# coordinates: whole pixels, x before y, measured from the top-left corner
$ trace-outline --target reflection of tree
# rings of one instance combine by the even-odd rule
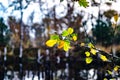
[[[2,47],[6,46],[9,42],[10,38],[10,30],[9,30],[8,26],[5,25],[3,21],[3,18],[0,18],[0,46]]]

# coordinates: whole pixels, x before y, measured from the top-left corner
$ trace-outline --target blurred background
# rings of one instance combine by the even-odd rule
[[[120,76],[118,71],[114,76],[109,75],[104,69],[111,69],[112,63],[104,63],[95,61],[94,63],[89,65],[85,64],[84,57],[79,53],[84,53],[86,49],[75,45],[79,44],[83,42],[86,43],[92,42],[96,48],[101,50],[104,53],[113,54],[118,57],[116,64],[120,65],[120,58],[119,60],[120,54],[120,21],[119,17],[120,9],[120,0],[86,0],[89,2],[89,6],[85,8],[79,5],[77,1],[71,0],[64,0],[61,2],[58,0],[0,0],[0,80],[103,80],[107,76],[107,80],[114,78],[117,80]],[[78,39],[74,44],[75,49],[68,52],[63,51],[56,48],[57,47],[50,48],[45,45],[45,43],[49,38],[51,34],[56,33],[60,33],[64,30],[68,28],[68,27],[72,27],[78,35]],[[118,19],[116,22],[113,17],[118,13]]]

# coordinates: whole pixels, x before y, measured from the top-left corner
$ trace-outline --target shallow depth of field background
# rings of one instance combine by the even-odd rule
[[[60,50],[55,47],[50,48],[45,45],[45,43],[49,38],[51,34],[55,33],[59,33],[71,26],[78,35],[78,39],[75,43],[75,45],[83,42],[88,43],[90,42],[94,44],[97,49],[103,51],[103,53],[114,54],[117,58],[116,65],[120,65],[120,28],[120,20],[118,16],[118,22],[115,22],[113,16],[116,14],[120,15],[120,0],[87,0],[89,3],[89,7],[84,8],[77,3],[79,2],[68,0],[63,0],[61,3],[60,0],[0,0],[0,80],[102,80],[106,77],[110,79],[114,78],[115,80],[119,80],[120,72],[116,73],[112,76],[108,76],[110,75],[104,70],[111,69],[111,64],[107,63],[95,62],[91,65],[87,65],[83,60],[79,62],[81,55],[78,55],[85,49],[75,47],[75,50],[71,50],[67,52]],[[114,29],[116,29],[115,31],[114,33]],[[114,35],[115,32],[115,37]]]

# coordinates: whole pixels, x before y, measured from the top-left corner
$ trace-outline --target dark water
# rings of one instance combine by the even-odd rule
[[[86,64],[84,60],[78,57],[70,56],[68,52],[62,54],[62,53],[58,55],[58,52],[57,55],[50,55],[48,50],[46,50],[46,55],[41,55],[40,50],[37,51],[35,56],[34,57],[32,56],[29,58],[23,55],[21,58],[18,56],[8,56],[6,50],[4,50],[4,55],[0,55],[0,80],[103,80],[106,76],[108,80],[112,78],[114,76],[110,76],[103,70],[106,65],[105,63],[96,62],[92,64]],[[119,80],[119,76],[116,78],[114,79]],[[117,75],[119,75],[118,73]]]

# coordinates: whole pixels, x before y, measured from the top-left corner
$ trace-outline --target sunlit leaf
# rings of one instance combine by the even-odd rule
[[[78,2],[80,6],[87,7],[88,7],[88,2],[85,0],[79,0]]]
[[[65,29],[62,33],[62,37],[63,36],[65,37],[69,35],[69,32],[66,30]]]
[[[89,64],[93,61],[92,57],[87,57],[85,60],[87,64]]]
[[[58,48],[59,49],[63,48],[64,47],[64,43],[65,43],[62,39],[59,43]]]
[[[68,51],[70,48],[70,42],[66,41],[65,41],[63,49],[66,51]]]
[[[108,61],[107,57],[103,55],[100,55],[100,58],[104,61]]]
[[[85,53],[88,58],[90,56],[90,52],[86,51]]]
[[[102,79],[105,80],[109,80],[106,78]]]
[[[46,41],[46,45],[49,47],[53,47],[57,42],[57,40],[53,40],[49,39],[51,40]]]
[[[110,74],[111,76],[112,72],[113,71],[108,70],[107,69],[108,74]]]
[[[89,43],[88,46],[90,48],[95,48],[93,44],[91,43]]]
[[[120,66],[115,65],[117,66],[114,67],[114,71],[118,71],[118,70],[120,67]]]
[[[72,34],[74,30],[72,29],[74,28],[68,28],[68,30],[67,30],[69,34]]]
[[[117,14],[113,16],[115,17],[114,18],[115,22],[119,21],[118,20],[119,15]]]
[[[77,36],[73,35],[75,36],[72,37],[75,42],[77,40]]]
[[[96,53],[97,53],[95,49],[91,48],[90,52],[94,55],[96,55]]]

